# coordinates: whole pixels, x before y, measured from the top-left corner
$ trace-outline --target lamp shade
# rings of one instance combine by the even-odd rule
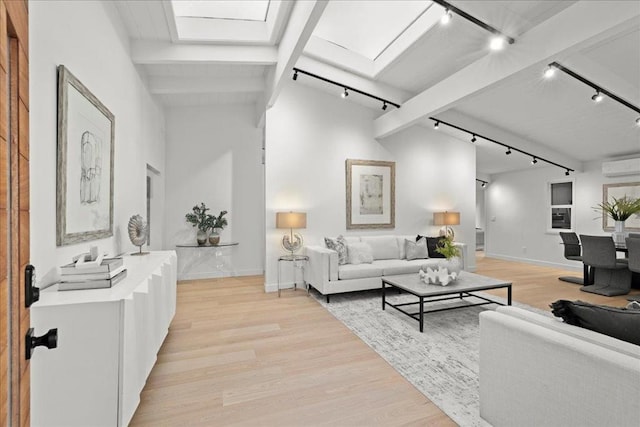
[[[444,212],[434,212],[433,217],[434,225],[460,225],[460,212],[450,212],[446,211]]]
[[[300,212],[276,212],[276,228],[281,229],[302,229],[306,228],[306,213]]]

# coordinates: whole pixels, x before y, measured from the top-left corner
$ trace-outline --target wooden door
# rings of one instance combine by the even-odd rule
[[[28,12],[27,0],[0,0],[0,382],[0,425],[29,426],[30,394],[30,377],[29,364],[25,357],[25,339],[30,323],[29,312],[24,303],[24,270],[29,261],[29,149]]]

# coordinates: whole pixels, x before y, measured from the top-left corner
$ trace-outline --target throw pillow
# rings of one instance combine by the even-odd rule
[[[373,252],[371,247],[366,243],[355,243],[347,245],[348,263],[351,264],[369,264],[373,262]]]
[[[336,239],[333,239],[325,237],[325,244],[329,250],[330,249],[335,250],[338,254],[338,264],[342,265],[347,263],[347,245],[345,240],[343,236],[339,235]]]
[[[553,314],[557,317],[561,317],[565,323],[581,327],[619,339],[633,344],[640,345],[640,310],[612,307],[592,304],[580,301],[559,300],[551,304]]]
[[[424,259],[429,258],[427,246],[427,242],[425,238],[422,238],[414,242],[405,238],[405,251],[407,260]]]
[[[417,241],[422,238],[425,238],[427,243],[428,255],[429,258],[446,258],[445,256],[437,252],[436,249],[440,240],[445,239],[443,236],[439,237],[429,237],[425,236],[417,235],[416,240]]]

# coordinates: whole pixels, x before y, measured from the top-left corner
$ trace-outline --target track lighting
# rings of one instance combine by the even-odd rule
[[[570,172],[568,168],[565,173],[566,176],[569,176],[570,174]]]
[[[489,46],[491,50],[498,51],[496,50],[501,50],[505,47],[506,40],[503,36],[499,35],[501,36],[495,36],[491,38]]]
[[[547,79],[552,77],[555,73],[555,68],[551,66],[548,66],[545,70],[543,74],[544,77],[547,78]]]
[[[480,183],[482,188],[486,188],[486,187],[488,183],[489,182],[479,179],[476,178],[476,181]]]
[[[640,107],[633,104],[591,81],[562,65],[557,62],[551,62],[548,67],[562,71],[570,76],[595,90],[596,92],[591,98],[594,102],[598,103],[603,100],[605,95],[610,99],[614,100],[639,114],[640,112]],[[640,117],[636,119],[636,124],[640,127]]]
[[[486,183],[484,181],[481,185],[482,188],[485,188],[486,187]]]
[[[446,9],[440,21],[442,25],[446,25],[451,21],[452,17],[452,12],[448,9]]]
[[[435,130],[439,129],[439,126],[440,122],[438,121],[436,121],[434,125],[434,129],[437,129]],[[640,118],[638,120],[640,123]]]
[[[298,74],[300,74],[314,78],[334,85],[342,88],[341,96],[343,99],[350,95],[349,91],[357,93],[376,100],[383,103],[382,110],[386,110],[389,105],[393,106],[400,109],[401,105],[388,100],[366,92],[359,90],[355,88],[326,78],[310,72],[294,67],[293,70],[294,71],[293,80],[297,80]]]
[[[568,172],[572,172],[575,170],[547,159],[539,157],[520,149],[512,147],[506,144],[486,136],[478,134],[469,130],[445,121],[433,117],[429,117],[429,119],[435,121],[434,128],[438,128],[442,124],[466,133],[472,136],[471,142],[475,142],[478,137],[489,142],[499,145],[507,149],[505,153],[506,155],[510,155],[514,151],[530,157],[532,158],[531,165],[536,164],[540,160],[549,164],[560,168]],[[484,181],[476,179],[479,183]],[[640,123],[640,118],[636,121]]]
[[[591,98],[594,102],[598,103],[602,101],[603,97],[603,95],[599,92],[601,91],[596,91],[596,92]]]

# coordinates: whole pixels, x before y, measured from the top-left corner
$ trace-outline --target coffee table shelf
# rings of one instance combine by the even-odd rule
[[[424,330],[424,314],[429,313],[490,304],[511,305],[512,301],[512,283],[489,277],[462,271],[455,282],[447,286],[422,283],[417,273],[393,276],[386,276],[382,278],[382,308],[384,311],[387,305],[410,317],[418,321],[420,332]],[[417,297],[419,301],[395,304],[387,302],[386,292],[388,288],[396,288]],[[425,304],[441,301],[457,299],[463,300],[470,297],[479,299],[483,302],[478,302],[429,310],[425,310]],[[507,288],[507,304],[478,295],[472,292]],[[412,313],[401,308],[418,304],[420,310]]]

